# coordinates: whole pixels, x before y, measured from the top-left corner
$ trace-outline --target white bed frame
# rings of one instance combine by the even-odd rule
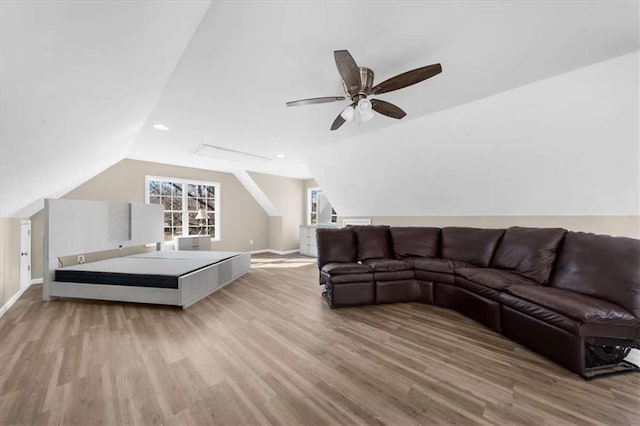
[[[136,203],[120,203],[56,199],[45,199],[45,215],[43,277],[43,300],[49,300],[53,297],[62,297],[172,305],[186,308],[248,272],[251,265],[249,252],[241,254],[179,277],[177,289],[99,284],[64,282],[55,282],[55,271],[58,266],[58,257],[68,256],[153,243],[158,251],[163,249],[163,233],[164,211],[162,206]]]

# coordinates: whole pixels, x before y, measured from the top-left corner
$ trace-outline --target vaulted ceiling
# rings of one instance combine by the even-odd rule
[[[40,198],[60,195],[124,157],[195,167],[222,170],[244,169],[296,177],[310,177],[304,154],[323,146],[335,151],[335,142],[344,141],[440,111],[638,50],[638,2],[578,1],[333,2],[1,2],[1,129],[0,216],[27,214]],[[331,55],[335,49],[348,49],[359,64],[374,69],[377,82],[409,69],[438,62],[443,65],[443,73],[421,84],[380,97],[401,106],[409,115],[401,122],[380,116],[362,126],[350,125],[330,133],[329,126],[346,102],[287,109],[284,102],[308,97],[341,95],[340,81]],[[195,155],[191,152],[203,143],[271,158],[257,163],[243,163]],[[152,128],[157,122],[170,128],[164,132]]]

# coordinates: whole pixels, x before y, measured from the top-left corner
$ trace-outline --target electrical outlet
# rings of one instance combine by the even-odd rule
[[[85,262],[85,256],[83,255],[78,255],[77,260],[79,265],[80,264],[84,264]]]
[[[250,240],[249,243],[251,245],[255,244],[254,243],[254,240]]]

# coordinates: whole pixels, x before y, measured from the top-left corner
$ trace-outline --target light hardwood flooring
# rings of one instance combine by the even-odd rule
[[[397,304],[330,310],[321,297],[313,258],[255,255],[252,272],[186,310],[160,306],[72,300],[41,301],[41,286],[33,285],[0,321],[0,424],[70,424],[79,425],[164,424],[173,425],[206,424],[247,425],[251,424],[308,425],[338,424],[397,425],[426,424],[598,424],[621,425],[640,424],[640,375],[619,376],[589,382],[450,310],[420,304]]]

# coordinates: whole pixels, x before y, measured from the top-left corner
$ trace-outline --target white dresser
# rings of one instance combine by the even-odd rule
[[[207,251],[211,250],[211,237],[208,235],[201,236],[199,235],[194,235],[190,236],[175,236],[175,250],[194,250]]]
[[[316,230],[318,228],[339,228],[338,225],[325,224],[327,225],[300,225],[300,239],[299,250],[300,254],[313,257],[317,257]]]

